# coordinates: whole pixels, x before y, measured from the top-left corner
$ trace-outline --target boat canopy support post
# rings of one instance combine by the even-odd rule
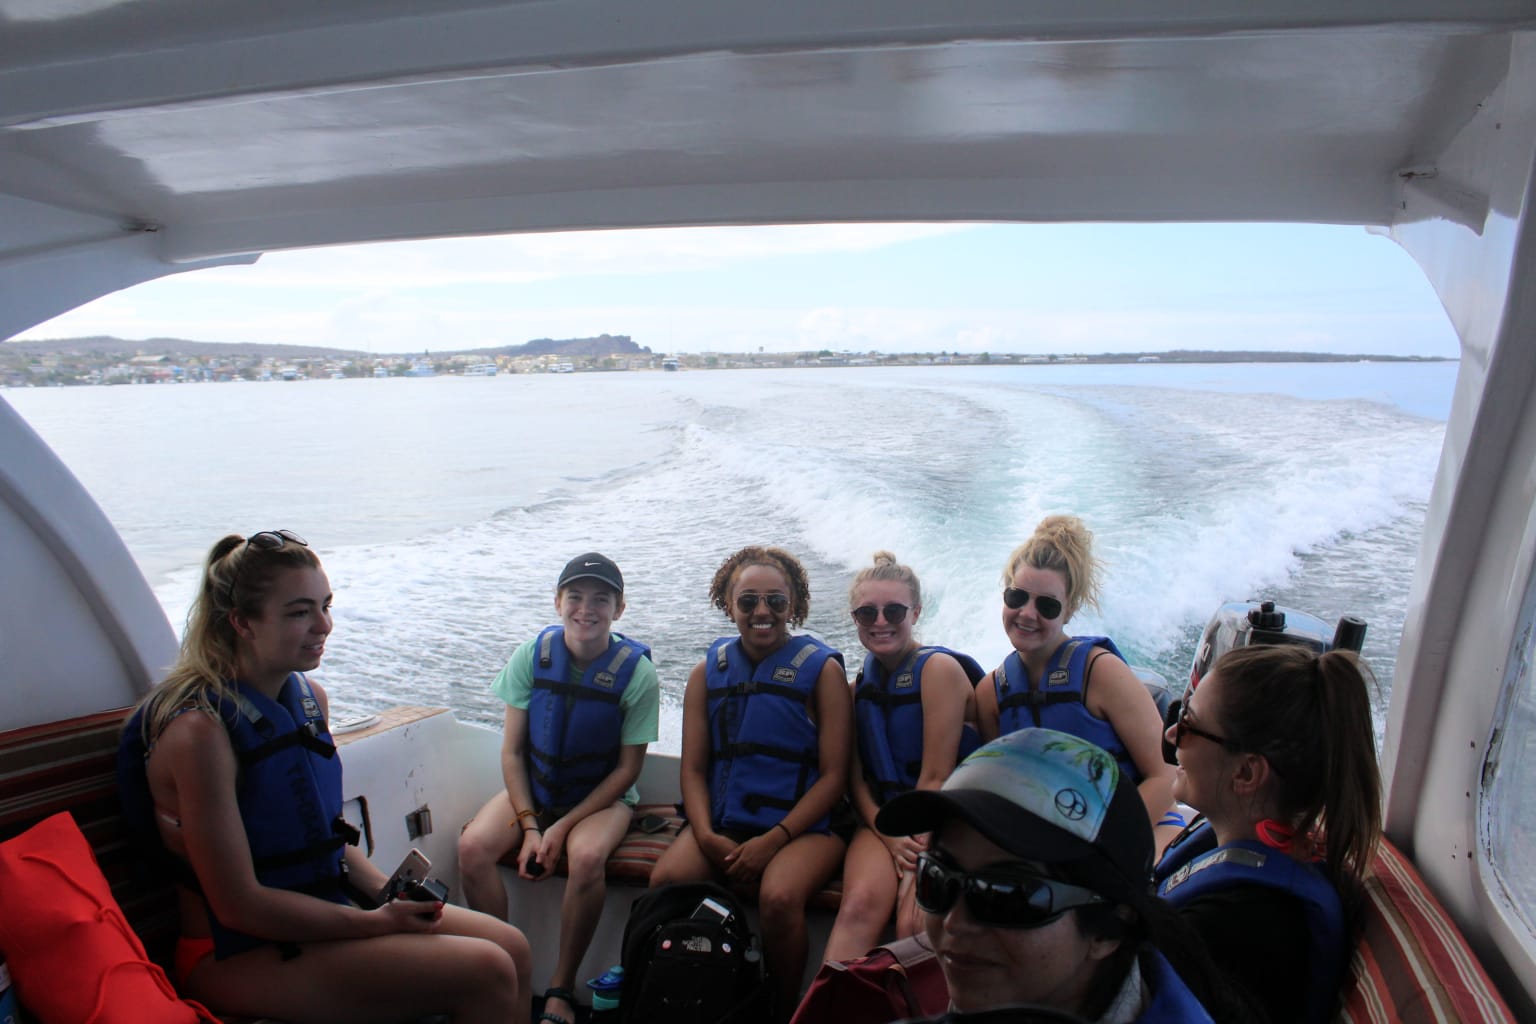
[[[1462,358],[1406,616],[1391,700],[1384,764],[1387,832],[1407,851],[1455,918],[1478,937],[1477,951],[1520,1017],[1536,1017],[1536,964],[1526,947],[1530,932],[1505,898],[1479,824],[1482,778],[1498,716],[1508,654],[1526,624],[1516,614],[1536,567],[1536,525],[1531,468],[1536,462],[1536,221],[1536,33],[1512,34],[1509,71],[1501,86],[1482,103],[1434,162],[1453,179],[1488,196],[1488,214],[1480,226],[1466,225],[1405,181],[1402,217],[1390,232],[1425,270],[1461,339]]]

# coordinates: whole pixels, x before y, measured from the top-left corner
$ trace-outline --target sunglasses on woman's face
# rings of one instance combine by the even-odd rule
[[[753,613],[760,601],[766,604],[769,610],[776,615],[785,613],[789,606],[789,599],[785,594],[773,593],[762,595],[751,593],[745,593],[737,596],[735,602],[737,609],[743,614],[749,615]]]
[[[1043,594],[1035,594],[1034,598],[1036,610],[1041,617],[1047,620],[1056,620],[1061,614],[1064,606],[1060,600]],[[1025,607],[1031,599],[1031,593],[1019,588],[1009,587],[1003,591],[1003,600],[1008,609],[1019,609]]]
[[[879,607],[872,605],[864,605],[851,610],[852,616],[859,625],[869,627],[875,624],[879,615],[883,614],[885,621],[890,625],[898,625],[903,622],[910,606],[892,602]]]
[[[917,857],[914,893],[918,906],[926,912],[940,915],[948,913],[963,893],[968,914],[977,923],[993,927],[1024,929],[1045,926],[1073,908],[1104,902],[1104,897],[1086,888],[1016,870],[1002,868],[968,872],[950,867],[925,851]]]
[[[1231,752],[1237,753],[1241,750],[1234,741],[1222,736],[1198,727],[1189,721],[1188,714],[1188,699],[1181,705],[1174,727],[1174,747],[1181,747],[1186,734],[1193,735],[1217,744]]]

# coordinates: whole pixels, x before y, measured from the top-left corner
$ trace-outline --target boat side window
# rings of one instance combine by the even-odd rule
[[[1519,629],[1509,656],[1496,733],[1489,750],[1490,765],[1485,765],[1479,812],[1491,865],[1513,910],[1524,925],[1528,940],[1536,936],[1536,860],[1531,857],[1531,838],[1536,835],[1536,789],[1529,781],[1536,778],[1536,575],[1532,575],[1522,607]]]

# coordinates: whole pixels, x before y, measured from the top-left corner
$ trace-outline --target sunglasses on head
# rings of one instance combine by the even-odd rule
[[[250,535],[246,540],[241,550],[242,555],[251,548],[267,551],[278,550],[288,543],[308,548],[307,542],[294,532],[284,529],[263,531]],[[232,574],[226,595],[228,603],[234,605],[234,595],[243,558],[236,566]]]
[[[744,593],[736,597],[735,604],[738,610],[743,614],[752,615],[760,601],[766,604],[769,610],[775,614],[782,614],[789,608],[789,599],[786,595],[779,593],[773,593],[762,595],[751,593]]]
[[[883,614],[886,622],[891,625],[897,625],[904,621],[907,613],[910,609],[907,605],[892,602],[879,607],[872,604],[858,607],[851,610],[852,616],[858,624],[866,627],[873,626],[876,622],[879,615]]]
[[[917,858],[914,893],[918,906],[927,913],[947,914],[963,893],[968,914],[979,924],[995,927],[1025,929],[1044,926],[1074,908],[1105,902],[1105,898],[1089,889],[1017,870],[1003,868],[969,872],[950,867],[925,850]]]
[[[1034,597],[1036,610],[1041,617],[1047,620],[1055,620],[1061,615],[1063,608],[1062,602],[1056,598],[1037,593]],[[1029,591],[1009,586],[1003,593],[1004,604],[1010,609],[1020,609],[1027,605],[1032,597]]]

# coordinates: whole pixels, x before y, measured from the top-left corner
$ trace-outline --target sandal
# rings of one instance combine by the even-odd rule
[[[552,998],[562,1000],[571,1006],[573,1018],[579,1016],[578,1006],[573,991],[567,988],[550,987],[542,994],[545,1005]],[[537,1019],[538,1022],[548,1021],[552,1024],[572,1024],[572,1021],[556,1013],[546,1011],[541,1013]]]

